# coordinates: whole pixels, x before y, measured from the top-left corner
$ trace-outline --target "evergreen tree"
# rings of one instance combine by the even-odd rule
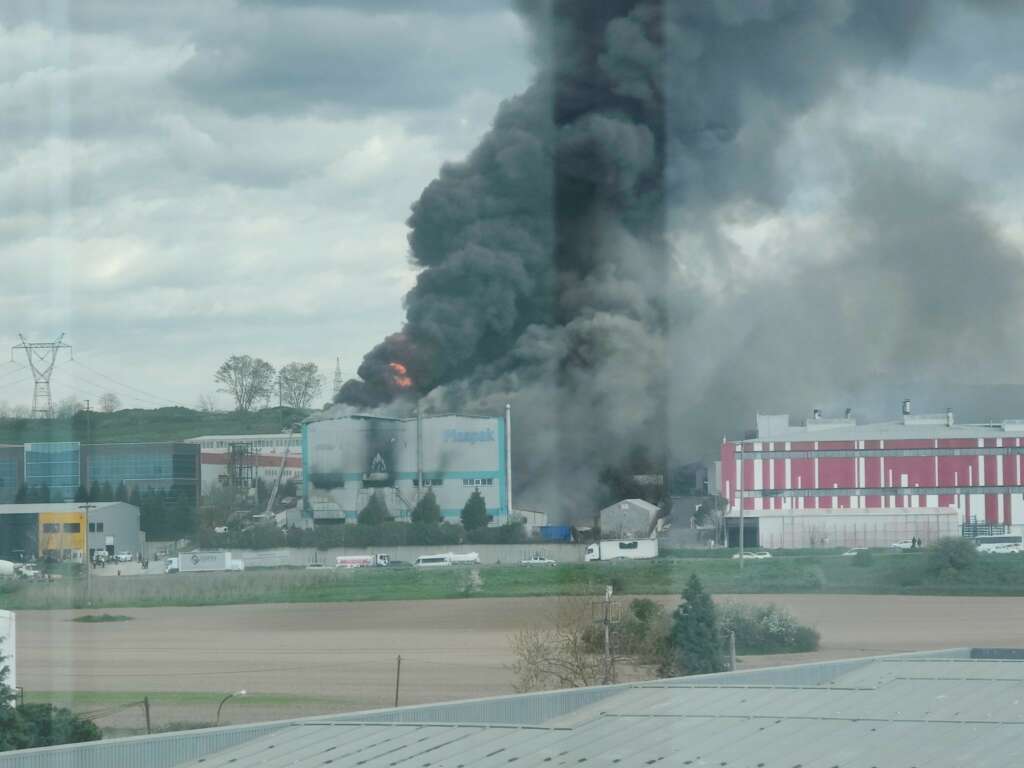
[[[74,502],[89,502],[89,495],[84,484],[80,484],[77,489],[74,498]]]
[[[109,502],[114,501],[114,490],[112,485],[109,481],[105,481],[100,487],[100,494],[98,500],[100,501]]]
[[[461,521],[466,531],[471,531],[486,527],[491,520],[487,512],[485,500],[478,490],[475,490],[468,499],[461,513]]]
[[[88,501],[93,502],[101,500],[101,487],[98,482],[94,481],[89,488],[88,497]]]
[[[18,489],[15,496],[14,503],[19,504],[29,503],[29,490],[25,484],[21,484]]]
[[[385,522],[389,522],[391,518],[385,503],[379,493],[375,492],[371,496],[366,506],[359,513],[357,519],[358,524],[363,525],[379,525]]]
[[[51,501],[51,493],[48,484],[44,483],[38,487],[36,498],[37,503],[47,503]]]
[[[7,682],[9,667],[2,653],[4,649],[0,647],[0,752],[15,749],[24,748],[29,744],[27,731],[14,706],[15,694]]]
[[[125,482],[122,480],[117,487],[114,496],[114,501],[124,502],[128,500],[129,493]]]
[[[411,515],[411,523],[437,524],[441,522],[441,510],[432,490],[428,488],[426,494],[422,496],[413,509]]]
[[[715,608],[710,595],[704,588],[697,575],[692,574],[682,594],[683,601],[674,613],[669,638],[675,669],[662,671],[668,673],[699,674],[720,672],[725,669]]]
[[[142,502],[142,496],[138,486],[133,486],[128,497],[128,503],[134,506],[141,508]]]

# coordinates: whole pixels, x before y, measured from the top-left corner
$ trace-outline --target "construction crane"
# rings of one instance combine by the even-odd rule
[[[269,497],[265,511],[267,515],[271,514],[278,494],[286,464],[291,448],[291,439],[295,432],[299,430],[301,425],[297,423],[291,426],[288,431],[288,439],[286,442],[285,449],[272,490]]]

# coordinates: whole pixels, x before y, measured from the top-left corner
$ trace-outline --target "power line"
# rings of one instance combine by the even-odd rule
[[[169,402],[174,406],[181,406],[181,403],[170,398],[132,386],[100,372],[93,368],[84,364],[83,360],[73,359],[74,364],[89,371],[102,378],[113,382],[118,385],[135,391],[148,397],[151,397],[158,401]]]

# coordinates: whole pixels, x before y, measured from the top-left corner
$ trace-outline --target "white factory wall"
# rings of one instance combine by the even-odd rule
[[[835,510],[818,512],[802,509],[797,515],[787,511],[762,511],[748,517],[758,519],[760,545],[765,548],[852,547],[887,547],[894,542],[915,537],[921,539],[926,546],[943,537],[960,536],[959,516],[955,508],[918,508],[900,511],[889,509],[847,511]]]

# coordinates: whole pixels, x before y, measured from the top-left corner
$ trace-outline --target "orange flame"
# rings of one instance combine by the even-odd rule
[[[392,362],[388,364],[392,372],[392,379],[395,385],[401,389],[407,389],[413,386],[413,380],[408,376],[406,366],[397,362]]]

